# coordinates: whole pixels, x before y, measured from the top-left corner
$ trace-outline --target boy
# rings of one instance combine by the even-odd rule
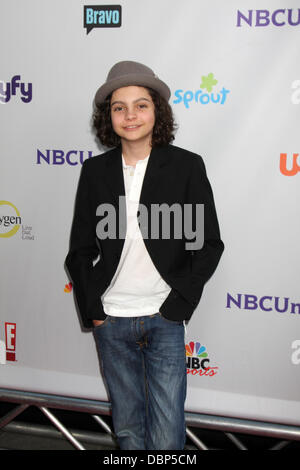
[[[215,270],[224,248],[220,235],[212,192],[201,156],[172,145],[175,127],[172,111],[168,103],[170,96],[169,87],[155,75],[149,67],[133,61],[123,61],[114,65],[108,74],[106,82],[98,89],[95,98],[94,126],[101,143],[113,149],[84,162],[78,187],[69,253],[66,262],[72,280],[83,326],[94,327],[94,335],[110,397],[114,430],[121,449],[182,450],[185,444],[184,406],[186,395],[186,379],[184,321],[188,321],[198,304],[205,284]],[[196,219],[196,243],[188,242],[194,219],[189,211]],[[204,224],[198,225],[199,207],[204,207]],[[203,242],[200,247],[197,238],[201,228]],[[174,207],[178,211],[171,216],[171,211]]]

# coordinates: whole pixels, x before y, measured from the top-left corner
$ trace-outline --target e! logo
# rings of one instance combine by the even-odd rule
[[[13,323],[5,322],[5,344],[4,341],[0,341],[0,364],[6,364],[6,361],[12,361],[12,362],[16,361],[16,323]]]

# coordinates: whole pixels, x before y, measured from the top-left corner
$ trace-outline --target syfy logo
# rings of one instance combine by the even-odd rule
[[[5,322],[5,342],[0,340],[0,364],[5,365],[7,360],[8,361],[12,361],[12,362],[16,361],[16,323],[11,323]]]
[[[286,25],[295,26],[300,25],[300,9],[278,9],[270,13],[268,10],[248,10],[248,12],[244,14],[238,10],[237,13],[237,27],[242,27],[242,22],[246,24],[251,27],[264,27],[268,26],[272,24],[277,27],[281,27]]]
[[[21,99],[24,103],[29,103],[32,99],[32,83],[25,83],[20,81],[21,77],[20,75],[16,75],[12,77],[11,81],[6,83],[0,80],[0,103],[8,103],[12,96],[16,96],[17,92],[17,89],[20,89]]]

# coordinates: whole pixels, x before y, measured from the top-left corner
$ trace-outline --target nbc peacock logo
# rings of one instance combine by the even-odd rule
[[[212,377],[219,371],[217,366],[212,367],[209,365],[210,361],[206,348],[206,347],[199,342],[190,341],[185,347],[186,349],[186,360],[187,374],[193,375],[208,376]]]
[[[64,290],[65,293],[71,293],[72,291],[73,285],[72,287],[72,282],[69,282],[69,283],[65,285]]]

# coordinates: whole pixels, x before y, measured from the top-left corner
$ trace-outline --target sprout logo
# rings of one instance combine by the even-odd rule
[[[199,342],[195,342],[191,341],[190,343],[185,346],[186,350],[186,355],[187,361],[186,359],[187,374],[205,376],[212,376],[216,375],[218,367],[211,367],[207,364],[211,361],[210,360],[206,351],[206,347]]]
[[[0,200],[0,238],[7,238],[11,237],[15,235],[19,229],[21,224],[21,217],[18,209],[10,201]]]
[[[206,76],[202,76],[202,81],[199,89],[195,90],[187,90],[179,89],[175,90],[175,95],[176,99],[172,101],[175,105],[183,102],[185,108],[189,109],[192,102],[196,103],[200,105],[217,105],[215,104],[223,105],[226,103],[227,97],[230,90],[226,89],[224,86],[216,92],[212,89],[218,84],[218,80],[215,78],[213,73],[210,73]]]

